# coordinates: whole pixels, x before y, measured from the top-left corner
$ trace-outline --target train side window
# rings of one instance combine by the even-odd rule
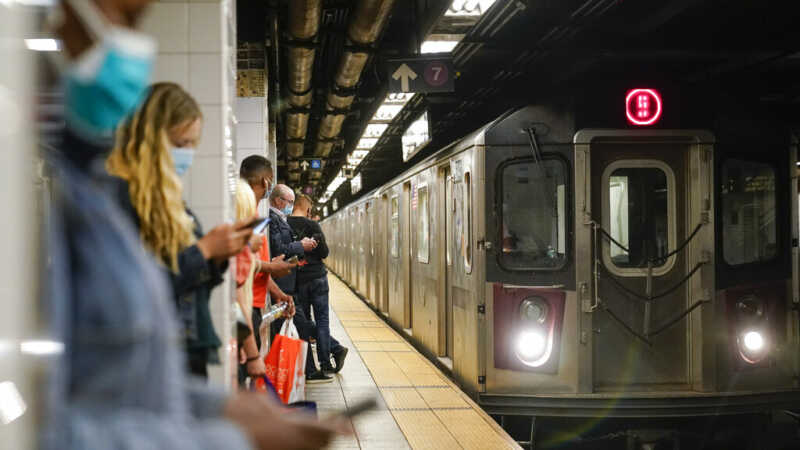
[[[777,256],[776,190],[775,192],[776,174],[774,167],[765,163],[732,159],[728,159],[723,163],[721,192],[722,204],[722,228],[723,256],[726,263],[732,266],[769,261]]]
[[[417,188],[417,192],[418,202],[417,209],[418,225],[417,230],[418,234],[417,241],[417,260],[422,263],[429,263],[429,202],[428,185],[422,185]]]
[[[674,176],[669,166],[659,161],[639,160],[635,161],[619,161],[607,166],[603,176],[603,183],[605,187],[603,208],[604,228],[615,242],[603,241],[605,266],[621,275],[641,276],[642,272],[638,269],[646,268],[650,260],[657,276],[666,273],[671,267],[674,257],[657,259],[668,254],[673,243],[675,230],[674,191]],[[625,269],[637,269],[632,271]]]
[[[391,256],[395,258],[399,257],[399,196],[394,196],[391,200]]]
[[[471,176],[470,172],[464,172],[463,195],[463,216],[462,220],[463,226],[463,231],[460,238],[461,252],[464,262],[465,271],[469,274],[472,270],[471,223],[471,208],[472,204],[471,183]]]
[[[362,208],[358,208],[358,227],[359,231],[363,230],[364,228],[364,209]],[[360,253],[364,253],[364,241],[363,236],[362,238],[358,240],[358,252]]]
[[[562,268],[567,261],[566,248],[566,196],[567,168],[565,163],[559,159],[545,159],[537,162],[528,160],[501,165],[501,173],[499,178],[502,182],[502,221],[501,225],[502,249],[499,259],[501,266],[508,270],[556,270]]]

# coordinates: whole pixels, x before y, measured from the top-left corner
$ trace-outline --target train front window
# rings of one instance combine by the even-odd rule
[[[614,170],[608,178],[608,207],[609,219],[607,231],[616,243],[609,242],[610,260],[618,268],[646,268],[649,260],[653,261],[652,267],[660,267],[667,263],[667,259],[656,259],[667,254],[669,246],[669,197],[667,175],[661,168],[651,167],[627,167]]]
[[[541,161],[530,161],[511,163],[502,167],[502,214],[500,263],[504,268],[512,270],[551,270],[561,268],[566,262],[566,179],[566,165],[558,159],[546,159]]]
[[[775,190],[776,176],[775,169],[768,164],[734,159],[729,159],[723,164],[721,193],[722,205],[722,225],[723,256],[726,263],[733,266],[742,264],[763,262],[773,259],[777,254],[776,194]]]

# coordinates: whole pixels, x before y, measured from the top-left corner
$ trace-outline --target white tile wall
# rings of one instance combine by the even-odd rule
[[[222,17],[222,7],[220,3],[194,3],[189,6],[190,27],[189,38],[189,50],[193,52],[221,52],[222,48],[221,38],[222,32],[221,25],[223,22]]]
[[[204,117],[204,121],[203,134],[198,148],[197,156],[220,156],[223,140],[223,135],[222,110],[221,106],[215,105],[201,105],[201,109]]]
[[[154,3],[149,8],[147,14],[141,22],[140,26],[142,30],[150,34],[158,36],[158,51],[161,53],[184,53],[189,51],[189,5],[186,3]]]
[[[169,81],[177,83],[184,87],[188,87],[189,79],[189,57],[188,53],[179,53],[171,54],[159,53],[158,58],[155,64],[153,78],[153,82]]]
[[[234,164],[238,164],[231,150],[235,148],[236,132],[232,130],[230,138],[225,136],[225,126],[236,123],[233,113],[231,91],[236,79],[230,62],[235,60],[235,0],[162,0],[152,4],[141,25],[143,29],[157,38],[159,45],[159,53],[155,68],[154,81],[170,81],[178,83],[194,96],[200,105],[205,119],[203,137],[192,167],[184,177],[184,197],[206,230],[232,218],[232,204],[227,175]],[[224,366],[210,368],[211,381],[228,387],[234,367],[225,353],[231,337],[230,307],[232,287],[229,270],[224,284],[216,288],[212,296],[211,310],[215,328],[223,343],[220,354]]]

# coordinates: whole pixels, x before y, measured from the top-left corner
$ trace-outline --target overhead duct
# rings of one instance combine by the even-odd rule
[[[287,152],[291,158],[298,158],[303,156],[304,145],[302,141],[306,138],[309,116],[308,112],[303,112],[302,109],[310,109],[312,98],[312,79],[315,51],[313,40],[317,34],[319,26],[321,13],[321,0],[294,0],[289,3],[289,12],[288,28],[290,37],[288,53],[288,81],[287,85],[288,95],[288,102],[291,107],[302,111],[291,111],[287,114],[286,127],[287,140],[295,142],[287,142]]]
[[[326,156],[330,153],[333,144],[325,141],[339,136],[345,116],[342,110],[348,109],[354,101],[354,89],[369,58],[369,52],[368,47],[374,44],[386,23],[395,0],[361,0],[357,5],[348,29],[348,46],[343,54],[335,76],[333,88],[327,97],[326,114],[322,120],[318,135],[319,141],[316,146],[315,152],[316,156]]]

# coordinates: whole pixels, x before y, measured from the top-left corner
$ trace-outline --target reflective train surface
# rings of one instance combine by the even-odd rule
[[[728,417],[798,407],[798,329],[797,212],[795,171],[797,144],[788,127],[710,92],[692,92],[671,85],[639,90],[617,83],[591,87],[504,114],[486,126],[440,150],[391,181],[336,212],[322,222],[331,250],[328,266],[459,382],[490,413],[503,416],[618,419],[623,422],[647,418],[685,418],[722,415]]]

